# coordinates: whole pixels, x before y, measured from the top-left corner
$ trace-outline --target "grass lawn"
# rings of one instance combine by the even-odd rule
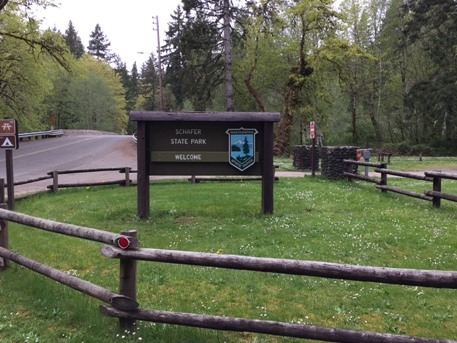
[[[421,162],[417,156],[396,156],[394,155],[387,167],[389,169],[404,171],[411,171],[434,170],[457,168],[457,157],[430,157],[424,156]],[[275,157],[274,162],[278,167],[278,171],[293,171],[298,170],[293,165],[293,159],[286,157]],[[378,163],[376,155],[371,157],[370,162]],[[386,157],[384,162],[387,162]]]
[[[63,190],[56,194],[38,194],[16,202],[16,210],[30,215],[118,233],[126,229],[136,229],[142,247],[170,249],[264,257],[322,261],[373,266],[445,270],[456,270],[457,225],[457,204],[443,200],[440,210],[433,208],[431,203],[393,193],[382,193],[371,184],[357,181],[329,181],[320,176],[300,178],[281,178],[275,184],[275,210],[273,215],[261,215],[260,182],[204,182],[192,184],[184,180],[158,181],[151,184],[151,216],[147,221],[136,218],[136,188],[98,187]],[[450,290],[379,284],[267,273],[230,270],[149,262],[138,262],[138,300],[141,308],[260,319],[438,338],[457,339],[455,320],[457,313],[456,290]],[[137,333],[119,332],[117,319],[102,317],[97,310],[100,302],[12,263],[10,268],[0,274],[0,341],[5,343],[22,342],[258,342],[309,342],[304,340],[247,333],[235,333],[139,322]],[[99,251],[100,244],[50,233],[10,223],[10,249],[71,274],[115,291],[118,287],[119,261],[104,258]],[[407,189],[430,189],[430,183],[398,178],[395,185]],[[443,191],[457,195],[457,181],[443,181]]]

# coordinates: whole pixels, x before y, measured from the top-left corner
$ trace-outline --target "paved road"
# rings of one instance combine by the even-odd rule
[[[136,147],[130,136],[112,135],[88,135],[84,136],[66,136],[34,141],[20,142],[19,149],[13,151],[14,182],[27,180],[38,177],[46,176],[48,172],[55,170],[68,170],[102,168],[117,167],[130,167],[136,170]],[[109,173],[73,174],[62,176],[64,182],[83,182],[88,178],[97,181],[106,181],[116,179],[122,179],[122,175],[111,172]],[[17,187],[16,194],[23,192],[30,192],[38,190],[44,190],[46,186],[50,184],[49,180]],[[6,179],[6,168],[5,153],[0,152],[0,178]]]

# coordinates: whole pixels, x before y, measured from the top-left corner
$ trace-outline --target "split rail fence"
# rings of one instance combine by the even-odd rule
[[[363,181],[375,183],[376,187],[383,192],[389,191],[408,196],[424,200],[431,201],[434,207],[439,208],[441,205],[441,199],[457,202],[457,196],[452,194],[442,192],[442,179],[457,180],[457,174],[451,174],[438,171],[425,171],[424,175],[420,175],[412,173],[387,169],[387,165],[383,163],[377,163],[363,162],[352,160],[343,160],[348,166],[348,171],[344,173],[350,183],[354,179],[358,179]],[[413,179],[420,180],[432,183],[432,190],[425,190],[424,193],[420,193],[406,190],[388,185],[388,175]],[[380,178],[371,177],[354,173],[354,166],[360,166],[373,167],[375,172],[380,173]]]
[[[117,167],[113,168],[107,168],[85,169],[61,171],[54,171],[48,172],[46,176],[43,176],[21,181],[14,182],[14,186],[18,186],[37,182],[52,179],[52,184],[47,186],[47,189],[53,192],[57,192],[59,188],[78,187],[82,187],[104,185],[113,185],[117,184],[123,186],[130,186],[132,182],[130,179],[130,173],[137,173],[129,167]],[[59,183],[59,175],[85,173],[112,172],[118,172],[125,175],[123,179],[108,181],[98,182],[76,183]],[[2,181],[3,187],[6,188],[7,184]]]
[[[137,273],[136,264],[137,260],[211,267],[297,275],[370,282],[440,288],[457,289],[457,271],[420,270],[363,266],[309,261],[253,257],[144,248],[138,248],[139,244],[135,230],[127,230],[117,234],[43,219],[22,214],[4,209],[0,209],[0,270],[6,269],[9,260],[83,293],[107,303],[99,307],[102,315],[118,318],[121,329],[135,330],[136,320],[156,322],[227,331],[250,332],[333,342],[370,343],[457,343],[455,340],[427,338],[402,335],[361,331],[302,324],[297,324],[275,321],[163,311],[147,309],[140,309],[136,294],[137,284]],[[99,248],[104,257],[120,259],[119,293],[109,290],[35,261],[8,249],[8,221],[52,232],[108,244]]]

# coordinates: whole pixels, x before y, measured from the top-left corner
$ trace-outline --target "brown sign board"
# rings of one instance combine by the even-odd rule
[[[261,175],[260,160],[262,153],[262,146],[261,142],[263,129],[263,123],[253,122],[152,122],[148,123],[149,129],[150,162],[149,175]],[[232,147],[228,131],[237,129],[249,130],[255,129],[258,133],[253,136],[255,151],[249,151],[248,155],[254,153],[254,163],[242,171],[230,163],[230,152]],[[239,154],[243,155],[242,150],[243,137],[241,137],[241,146]]]
[[[5,150],[9,150],[18,149],[19,145],[17,125],[17,121],[14,119],[0,119],[0,149]]]
[[[146,111],[131,111],[129,119],[138,123],[137,139],[138,159],[138,215],[143,218],[149,216],[149,175],[262,175],[262,206],[264,213],[273,213],[273,181],[274,177],[273,154],[273,123],[279,121],[280,113],[226,112],[168,112]]]

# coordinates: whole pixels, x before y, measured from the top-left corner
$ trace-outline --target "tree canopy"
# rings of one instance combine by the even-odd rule
[[[426,151],[455,150],[457,123],[457,68],[456,64],[457,28],[457,6],[455,0],[347,0],[337,7],[333,0],[183,0],[171,16],[161,54],[152,54],[143,65],[133,64],[130,71],[120,55],[110,50],[110,42],[98,23],[91,34],[86,52],[72,20],[63,34],[54,30],[41,30],[39,21],[26,10],[28,6],[54,6],[52,0],[0,1],[0,107],[3,116],[18,118],[25,128],[36,129],[47,126],[53,116],[62,128],[87,127],[120,131],[135,128],[127,125],[127,113],[132,110],[158,110],[163,96],[165,109],[193,111],[269,111],[281,113],[281,120],[275,129],[275,153],[286,155],[290,153],[293,145],[310,143],[306,130],[311,120],[317,123],[318,133],[325,137],[325,144],[364,145],[402,149],[402,153],[413,152],[413,146]]]

